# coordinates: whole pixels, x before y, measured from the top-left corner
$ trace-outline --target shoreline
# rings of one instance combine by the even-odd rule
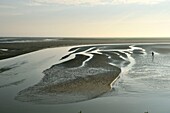
[[[15,38],[5,38],[3,39],[9,40],[9,42],[3,43],[0,39],[0,60],[1,60],[17,56],[32,52],[43,49],[57,47],[73,46],[80,45],[98,44],[114,44],[131,43],[165,43],[170,42],[170,39],[162,39],[154,38],[156,39],[148,38],[150,39],[140,38],[121,38],[122,39],[117,38],[109,39],[110,38],[105,39],[95,38],[89,39],[91,38],[82,38],[84,39],[76,38],[59,38],[53,41],[40,41],[42,40],[35,42],[24,42],[25,38],[17,38],[17,39],[22,42],[12,43],[10,43],[10,39],[11,40],[15,40]],[[29,40],[39,40],[39,38],[32,38]],[[42,38],[45,39],[47,38]],[[54,39],[56,38],[51,38]],[[41,37],[40,39],[42,39]]]
[[[63,104],[67,103],[78,102],[95,98],[107,92],[109,92],[111,88],[111,84],[116,81],[117,81],[120,76],[121,70],[121,68],[119,67],[109,65],[109,63],[114,61],[115,60],[116,65],[122,64],[120,65],[125,66],[129,65],[128,61],[127,63],[127,59],[128,59],[126,54],[132,54],[127,51],[123,53],[116,49],[130,50],[128,45],[121,44],[119,45],[102,45],[98,44],[101,46],[95,46],[93,45],[84,47],[82,46],[71,48],[69,52],[73,52],[70,54],[75,54],[80,56],[75,57],[75,59],[72,59],[68,61],[63,62],[59,64],[56,64],[45,70],[44,69],[44,74],[45,74],[43,78],[40,82],[35,85],[20,91],[15,99],[24,102],[29,102],[41,104]],[[88,58],[86,54],[83,55],[78,55],[83,52],[86,52],[91,54],[94,56],[89,60],[87,60]],[[137,48],[137,51],[133,50],[131,51],[136,53],[137,54],[141,53],[141,49],[140,52]],[[100,49],[98,52],[103,53],[101,54],[93,53],[93,51],[97,51],[95,50]],[[87,61],[85,67],[81,67],[84,61]],[[61,78],[61,80],[66,79],[66,81],[59,82],[56,80],[60,80]],[[76,97],[78,97],[72,100],[71,96]],[[64,59],[68,57],[63,56],[63,60]],[[39,43],[44,44],[44,42],[37,42]],[[68,79],[69,77],[73,77],[69,80]],[[31,42],[34,44],[36,43]],[[109,44],[111,43],[110,41]],[[24,43],[20,44],[21,45]],[[45,45],[48,46],[50,45]]]
[[[40,104],[63,104],[84,101],[93,99],[99,97],[104,94],[109,92],[113,89],[112,84],[117,81],[122,73],[122,65],[124,70],[126,66],[129,70],[128,65],[131,65],[129,60],[130,60],[128,51],[132,51],[136,49],[136,48],[131,47],[131,50],[129,47],[130,45],[103,45],[97,46],[91,45],[93,46],[82,46],[70,48],[70,53],[63,57],[62,58],[63,60],[72,55],[75,55],[75,58],[67,60],[58,64],[54,64],[49,68],[43,71],[44,76],[40,82],[35,85],[25,89],[19,92],[16,100],[24,102],[28,102]],[[136,51],[140,53],[142,51]],[[72,96],[75,97],[72,100]],[[119,49],[117,49],[120,48],[120,52]]]
[[[24,102],[29,102],[39,104],[64,104],[89,100],[96,98],[105,93],[110,91],[112,89],[110,85],[115,78],[120,75],[121,70],[117,67],[109,65],[107,59],[106,61],[107,56],[103,55],[99,55],[95,54],[93,58],[88,62],[87,62],[85,66],[81,67],[83,61],[87,59],[88,58],[83,55],[78,55],[73,59],[70,60],[62,63],[56,64],[47,69],[42,72],[45,74],[43,78],[40,82],[35,85],[20,91],[15,99]],[[63,81],[63,76],[66,80],[67,81]],[[96,62],[95,64],[93,63]]]
[[[50,59],[49,65],[46,60],[44,60],[40,57],[38,61],[35,59],[37,54],[31,53],[24,55],[27,57],[12,58],[14,59],[4,60],[4,65],[9,65],[14,61],[19,62],[15,59],[28,60],[28,58],[34,58],[32,61],[27,63],[31,64],[29,68],[27,69],[29,73],[25,75],[25,72],[19,73],[19,76],[28,76],[32,74],[31,79],[27,79],[19,85],[10,84],[14,86],[7,86],[0,88],[1,92],[1,99],[5,101],[1,101],[1,112],[10,112],[10,109],[4,109],[9,107],[15,112],[17,112],[19,107],[21,112],[24,112],[26,108],[28,112],[32,110],[36,112],[39,111],[44,113],[49,112],[49,108],[52,112],[69,113],[74,113],[80,111],[86,112],[105,113],[106,109],[110,112],[115,112],[120,113],[129,111],[129,113],[134,112],[144,112],[149,105],[149,111],[154,112],[166,112],[170,110],[166,105],[170,102],[168,94],[169,94],[169,78],[168,74],[169,70],[168,68],[169,64],[170,52],[169,45],[155,44],[148,45],[146,44],[137,44],[137,47],[140,47],[146,50],[147,54],[139,54],[135,52],[134,56],[137,62],[124,78],[119,79],[116,83],[113,91],[100,95],[89,101],[82,96],[75,94],[69,96],[67,95],[61,95],[63,96],[68,99],[80,98],[85,99],[80,102],[75,101],[75,103],[59,104],[54,104],[54,102],[48,103],[43,104],[39,102],[35,103],[29,102],[25,100],[25,102],[21,101],[15,100],[14,99],[18,92],[30,86],[37,84],[41,79],[36,80],[34,83],[28,84],[27,80],[28,81],[32,81],[37,73],[36,71],[36,65],[32,65],[34,62],[34,64],[40,61],[46,65],[45,68],[37,67],[40,68],[39,73],[43,70],[48,69],[58,60],[61,60],[56,58],[62,58],[63,54],[56,52],[60,56]],[[6,75],[10,75],[20,70],[18,66],[16,69],[11,69],[10,71],[6,71]],[[161,54],[155,54],[155,61],[153,64],[151,57],[150,51],[155,51]],[[48,99],[55,100],[54,98],[50,98],[50,96],[56,96],[54,95],[49,95]],[[70,58],[74,58],[71,55],[69,58],[63,59],[65,61]],[[60,102],[62,99],[60,94],[58,97]],[[164,108],[160,107],[162,103],[165,107]],[[72,49],[74,50],[68,52],[75,52],[76,49]],[[161,64],[159,66],[154,64],[159,63]],[[50,54],[47,54],[46,58],[52,58],[47,56]],[[60,51],[62,49],[58,48],[56,49]],[[43,49],[41,52],[45,51],[47,49]],[[65,54],[68,50],[70,49],[66,49]],[[2,67],[3,62],[0,62]],[[29,72],[34,71],[34,74]],[[40,53],[38,51],[34,53]],[[50,53],[56,53],[54,51]],[[148,65],[150,67],[144,67]],[[160,74],[165,76],[159,76]],[[126,80],[123,83],[122,80]],[[159,80],[154,82],[153,80]],[[42,56],[45,54],[43,54],[39,56]],[[144,69],[149,69],[147,71]],[[54,54],[49,56],[56,55]],[[126,58],[126,56],[122,55],[123,56]],[[167,66],[164,64],[167,63]],[[23,66],[27,65],[26,63]],[[55,48],[51,48],[50,50]],[[142,71],[139,70],[142,69]],[[48,53],[50,52],[45,52]],[[17,75],[13,76],[14,77]]]

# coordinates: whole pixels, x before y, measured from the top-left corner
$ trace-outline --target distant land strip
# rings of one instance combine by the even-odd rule
[[[127,43],[170,43],[170,38],[50,38],[52,37],[47,38],[27,37],[21,38],[23,37],[16,38],[18,37],[1,37],[0,40],[0,60],[9,58],[24,54],[47,48],[59,47],[68,46],[78,45],[93,44],[102,44]],[[45,39],[57,39],[59,40],[44,41],[42,40]],[[24,42],[16,42],[12,43],[10,42],[11,40],[13,41],[15,40],[19,40]],[[32,40],[33,40],[33,42],[25,42],[23,41],[27,39]],[[2,40],[9,40],[9,42],[2,43]],[[34,41],[35,40],[41,40],[39,41]],[[3,51],[4,49],[8,51]]]

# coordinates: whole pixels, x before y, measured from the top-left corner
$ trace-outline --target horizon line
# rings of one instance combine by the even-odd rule
[[[153,37],[147,36],[149,37],[143,36],[145,37],[139,36],[134,36],[120,37],[103,37],[105,36],[99,37],[94,36],[96,37],[91,36],[93,37],[86,36],[88,37],[82,36],[0,36],[0,38],[116,38],[114,39],[118,38],[116,39],[121,38],[170,38],[170,37],[167,37],[163,36],[165,37],[158,36],[160,37],[154,36],[156,37],[151,36]]]

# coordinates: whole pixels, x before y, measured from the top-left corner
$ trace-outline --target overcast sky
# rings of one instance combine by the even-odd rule
[[[66,37],[170,37],[170,0],[0,0],[0,36],[43,36]]]

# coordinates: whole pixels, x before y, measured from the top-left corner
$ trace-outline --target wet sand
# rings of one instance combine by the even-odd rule
[[[28,112],[26,113],[34,112],[42,112],[44,113],[49,112],[53,113],[57,112],[62,113],[73,113],[81,111],[91,113],[89,112],[98,113],[103,113],[107,111],[113,113],[140,113],[138,112],[144,113],[145,111],[154,112],[166,112],[170,111],[169,107],[166,106],[170,103],[169,94],[170,94],[169,89],[169,61],[170,56],[169,51],[169,45],[162,44],[149,44],[139,45],[135,43],[130,45],[136,45],[136,47],[141,47],[146,50],[144,55],[140,53],[142,52],[138,49],[132,52],[135,54],[131,54],[130,52],[124,52],[130,54],[135,58],[136,64],[130,69],[126,75],[118,80],[123,80],[115,87],[114,91],[109,92],[111,87],[108,85],[116,76],[114,69],[112,70],[111,68],[103,70],[100,66],[101,65],[108,67],[108,65],[103,65],[107,62],[111,61],[104,56],[99,56],[99,54],[93,54],[95,59],[99,61],[88,61],[89,65],[88,64],[83,68],[79,68],[82,66],[82,62],[88,59],[90,56],[84,56],[78,52],[84,51],[88,51],[95,50],[94,45],[91,45],[92,49],[77,49],[81,47],[70,49],[70,52],[68,54],[77,52],[76,60],[70,60],[67,62],[59,64],[55,63],[59,60],[54,59],[49,65],[39,71],[40,74],[44,71],[44,78],[39,79],[33,83],[32,82],[27,85],[21,88],[27,81],[22,81],[20,78],[21,81],[10,83],[12,84],[5,84],[1,89],[1,112]],[[100,51],[105,55],[113,60],[119,61],[118,64],[120,64],[123,59],[118,58],[115,53],[119,53],[123,58],[128,58],[128,55],[121,53],[123,52],[110,50],[111,49],[116,47],[112,45],[107,47],[105,46],[100,47],[109,51]],[[55,78],[60,77],[56,75],[67,76],[76,75],[76,79],[70,79],[69,81],[57,84]],[[2,69],[0,75],[6,72],[8,76],[9,75],[17,71],[17,67],[12,65],[8,61],[7,64],[9,63],[11,68],[6,67]],[[44,58],[38,66],[30,64],[30,66],[27,70],[31,72],[34,68],[37,72],[36,68],[40,68],[41,64],[44,60]],[[25,72],[21,72],[19,76],[23,75],[27,76],[32,74],[31,78],[37,77],[37,73],[29,73],[25,75]],[[155,60],[156,61],[152,62],[151,51],[155,51]],[[64,60],[70,57],[62,57],[66,54],[61,53],[63,54],[57,58],[62,58]],[[35,64],[39,62],[33,57],[30,61],[37,62],[33,64]],[[69,103],[71,102],[78,102],[80,103],[63,104],[61,103]],[[56,72],[50,74],[50,70],[56,70]],[[27,60],[26,58],[21,56],[21,60]],[[51,105],[36,105],[38,104],[53,104]],[[15,93],[11,96],[8,94],[12,94],[15,89]],[[95,69],[93,64],[97,63]],[[86,77],[78,77],[83,75],[86,75]],[[38,103],[37,104],[27,103],[28,102]],[[15,101],[13,100],[15,96],[17,96]],[[121,46],[124,50],[126,47]],[[67,53],[68,48],[64,53]],[[15,58],[10,60],[9,61],[15,60]],[[29,59],[31,57],[28,53]],[[63,105],[58,105],[58,103],[62,104]],[[120,46],[117,46],[118,50]],[[88,73],[91,76],[87,76]],[[83,101],[85,100],[91,100],[89,101]],[[43,54],[39,56],[43,56]],[[106,92],[106,94],[102,95]]]
[[[61,104],[77,102],[81,101],[88,100],[95,98],[111,90],[111,88],[110,84],[117,78],[121,71],[119,67],[109,65],[108,63],[107,56],[103,55],[94,54],[94,57],[82,67],[82,62],[88,58],[89,57],[87,57],[83,55],[77,55],[74,59],[58,64],[53,65],[52,67],[44,71],[45,76],[43,78],[39,83],[20,92],[16,98],[17,100],[25,102],[29,102],[41,104]]]
[[[129,49],[129,46],[122,44],[123,45],[93,46],[78,47],[70,49],[71,54],[68,54],[60,59],[64,59],[68,57],[72,54],[77,53],[76,56],[75,58],[61,63],[60,64],[56,64],[47,69],[43,71],[44,75],[45,75],[41,81],[35,85],[34,85],[19,92],[15,99],[24,102],[29,102],[43,104],[62,104],[76,102],[93,99],[111,90],[111,84],[119,75],[121,71],[120,67],[108,64],[111,62],[123,65],[124,67],[131,62],[124,60],[127,59],[126,54],[118,51],[114,51],[111,49]],[[105,44],[110,43],[108,44],[135,42],[144,43],[160,41],[158,40],[149,40],[132,39],[134,40],[128,39],[105,39],[107,40],[101,39],[91,39],[93,40],[85,39],[61,39],[61,40],[49,42],[33,42],[11,43],[3,43],[1,48],[10,49],[6,54],[2,54],[0,58],[6,58],[38,50],[46,48],[64,46],[72,45],[91,44]],[[103,54],[92,53],[90,54],[94,56],[87,62],[83,65],[82,65],[84,61],[89,60],[90,56],[83,55],[78,53],[85,52],[89,53],[94,50],[98,48],[105,50],[112,50],[110,51],[99,51]],[[134,50],[134,55],[141,52],[138,50]],[[120,55],[125,58],[123,59],[119,56]],[[12,48],[14,51],[10,52]],[[0,71],[4,71],[3,69]],[[168,40],[163,40],[166,41]]]

